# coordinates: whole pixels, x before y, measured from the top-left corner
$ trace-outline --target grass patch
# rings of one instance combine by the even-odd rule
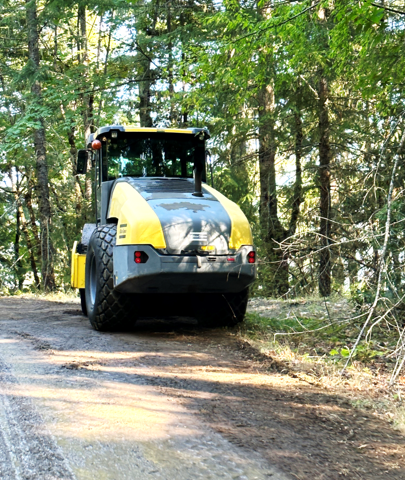
[[[53,302],[74,303],[80,303],[80,299],[79,295],[78,290],[74,289],[70,289],[66,291],[44,292],[40,291],[30,292],[23,292],[17,291],[12,294],[4,295],[2,297],[9,297],[16,296],[21,298],[34,299],[40,299]]]

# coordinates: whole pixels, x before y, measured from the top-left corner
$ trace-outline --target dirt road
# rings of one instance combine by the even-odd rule
[[[334,395],[305,384],[281,371],[272,371],[231,333],[224,330],[204,330],[189,322],[153,320],[139,322],[132,332],[108,334],[93,331],[75,303],[62,303],[14,297],[0,299],[0,478],[4,480],[21,479],[84,479],[110,480],[159,479],[312,479],[405,479],[405,439],[387,423],[352,408],[344,397]]]

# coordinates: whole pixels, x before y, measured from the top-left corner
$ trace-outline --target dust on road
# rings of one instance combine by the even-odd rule
[[[95,479],[99,480],[168,479],[329,479],[405,479],[405,439],[387,423],[351,407],[343,396],[335,395],[305,384],[281,371],[270,371],[238,342],[232,331],[201,329],[191,322],[147,320],[139,322],[131,333],[95,333],[81,314],[77,303],[59,303],[29,298],[0,298],[0,479]]]

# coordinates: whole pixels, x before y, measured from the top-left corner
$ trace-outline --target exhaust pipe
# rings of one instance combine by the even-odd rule
[[[194,191],[193,195],[197,197],[203,197],[202,188],[202,183],[203,171],[205,167],[205,148],[204,135],[202,132],[199,134],[198,141],[195,152],[195,161],[193,173],[194,179]]]
[[[191,195],[198,197],[203,197],[202,188],[202,167],[200,164],[196,164],[193,172],[194,174],[194,193]]]

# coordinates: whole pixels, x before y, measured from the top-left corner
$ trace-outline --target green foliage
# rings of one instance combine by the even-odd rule
[[[118,0],[111,2],[39,2],[40,68],[36,69],[28,55],[26,2],[7,0],[0,5],[0,176],[5,190],[0,190],[3,223],[0,228],[0,269],[5,289],[14,290],[22,277],[24,287],[33,286],[31,260],[40,263],[35,227],[38,223],[38,191],[33,134],[43,119],[46,131],[55,265],[58,283],[63,288],[69,284],[69,251],[84,222],[94,219],[84,179],[75,177],[75,150],[85,145],[85,130],[115,122],[140,124],[141,91],[143,87],[153,125],[182,127],[206,125],[211,130],[209,183],[239,204],[251,223],[259,258],[258,280],[251,291],[257,296],[281,294],[276,282],[287,282],[285,297],[313,294],[317,290],[320,240],[319,229],[319,79],[322,74],[328,81],[329,140],[331,151],[331,270],[333,290],[349,295],[363,308],[372,303],[376,291],[387,212],[387,196],[393,163],[404,128],[404,35],[403,16],[367,3],[296,3],[243,1],[205,2]],[[403,234],[405,173],[402,160],[396,174],[386,259],[387,267],[382,276],[382,296],[391,307],[404,293],[403,261],[405,238]],[[271,180],[261,172],[259,157],[260,130],[270,125],[274,152],[275,192],[279,238],[270,238],[263,225],[267,212],[260,209],[260,186]],[[28,239],[20,227],[17,242],[16,195],[22,205],[28,230]],[[274,103],[264,117],[260,96],[268,86],[274,92]],[[290,228],[297,197],[297,185],[301,188],[295,228]],[[37,80],[42,86],[42,102],[38,102],[31,88]],[[81,32],[78,14],[85,9],[87,32]],[[297,153],[298,119],[301,123],[301,148]],[[296,161],[298,154],[302,177],[299,185]],[[15,264],[15,244],[19,243],[20,260]],[[288,276],[280,281],[282,264]],[[92,125],[85,124],[90,113]],[[308,330],[314,326],[303,320]]]
[[[353,355],[353,359],[361,361],[366,363],[371,361],[373,359],[384,356],[386,353],[386,351],[373,349],[373,345],[369,343],[367,343],[358,346],[355,350]],[[339,350],[333,349],[329,352],[330,356],[337,358],[345,359],[349,357],[351,351],[348,347],[344,347]]]
[[[325,325],[325,321],[323,321],[318,318],[303,316],[295,316],[287,318],[261,316],[255,313],[248,313],[245,322],[245,327],[249,330],[264,333],[271,334],[284,333],[288,334],[295,333],[302,333],[311,330],[317,329]]]

